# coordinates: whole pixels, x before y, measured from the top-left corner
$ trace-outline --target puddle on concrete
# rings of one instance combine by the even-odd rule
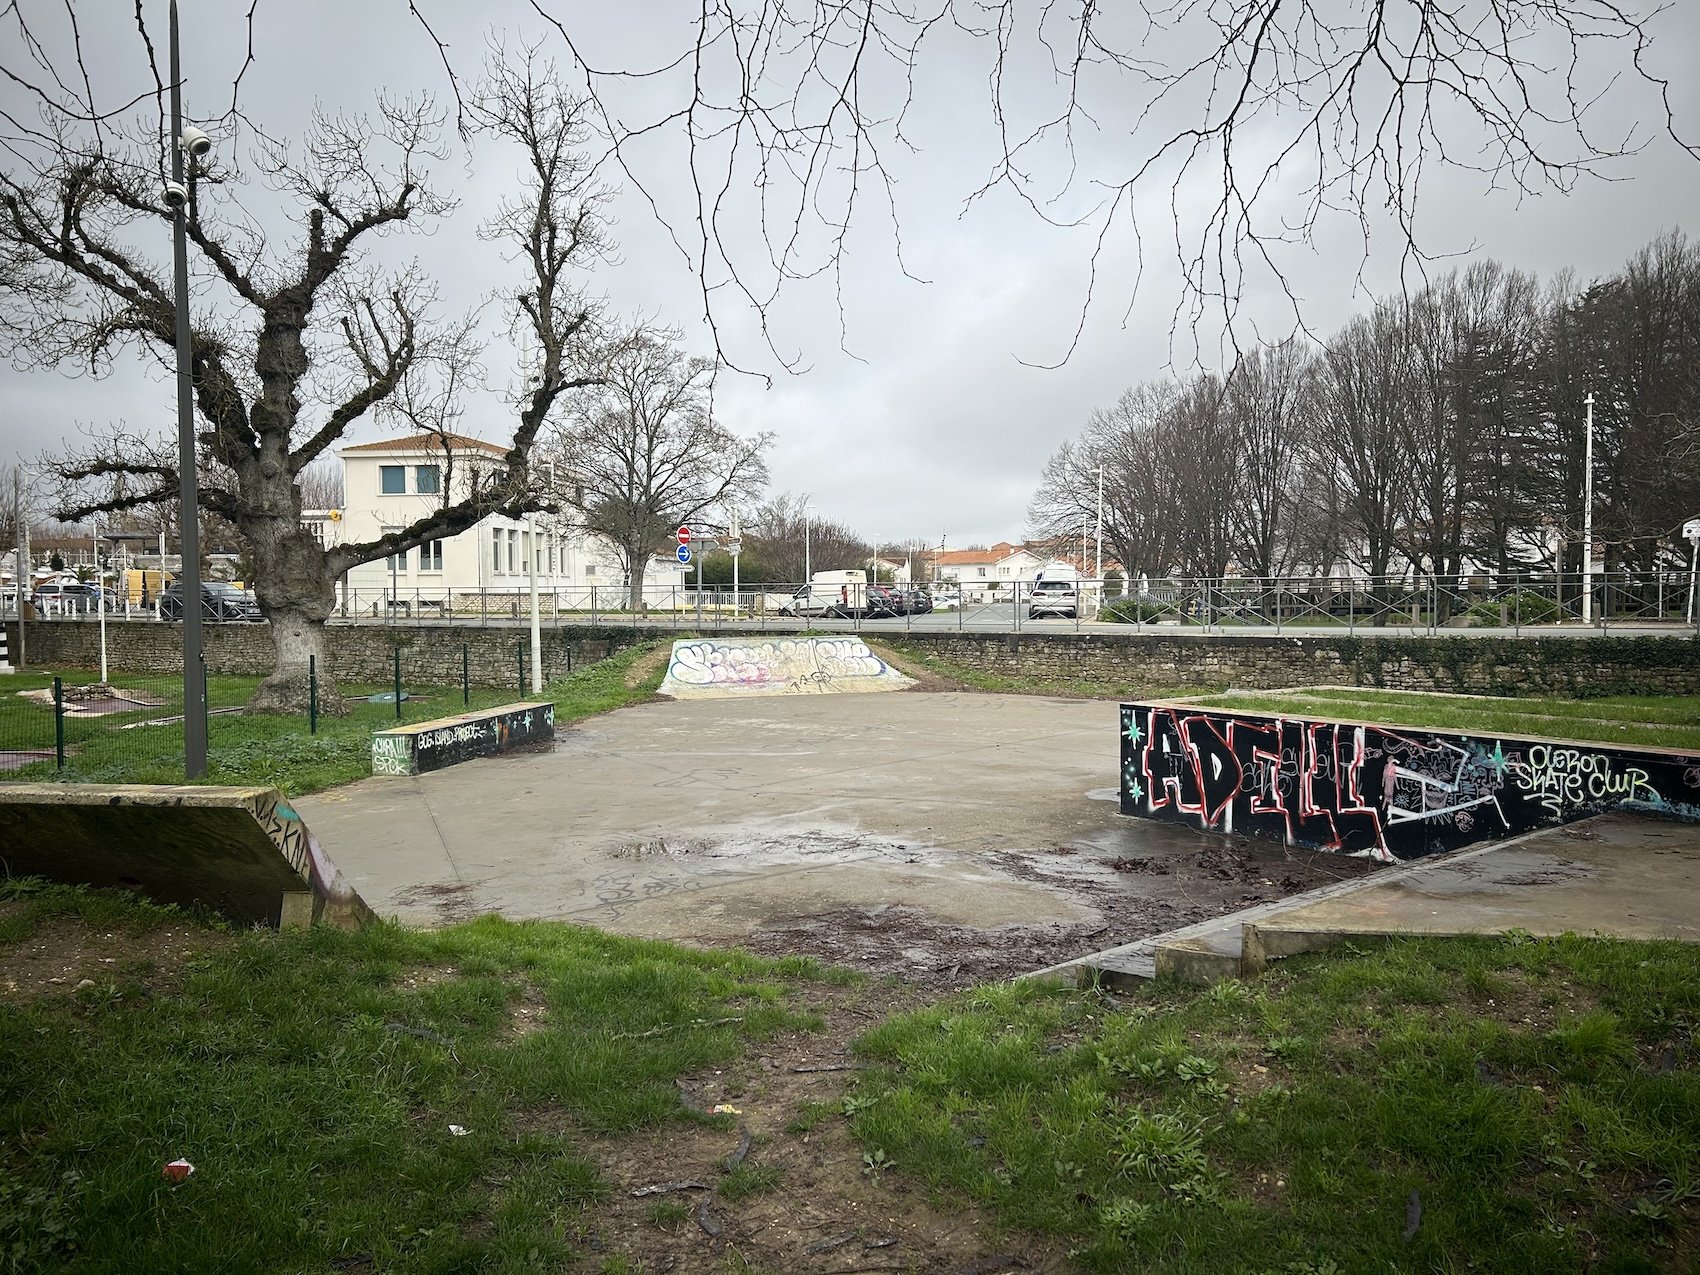
[[[1119,803],[1120,799],[1119,789],[1112,787],[1088,790],[1084,795],[1087,799],[1093,800]]]

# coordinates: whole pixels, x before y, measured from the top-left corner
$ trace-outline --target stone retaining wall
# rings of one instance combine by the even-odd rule
[[[1175,632],[983,634],[917,630],[907,634],[869,630],[859,635],[876,643],[883,641],[1000,678],[1112,684],[1132,692],[1232,686],[1253,689],[1330,684],[1497,695],[1554,696],[1700,694],[1700,644],[1689,638],[1640,636],[1583,638],[1218,636]],[[528,636],[525,628],[429,624],[385,627],[334,625],[329,629],[340,679],[382,683],[390,678],[393,645],[403,649],[404,678],[423,684],[458,684],[462,643],[469,646],[474,684],[518,687],[518,644]],[[569,649],[575,668],[641,640],[683,636],[669,627],[577,626],[543,630],[545,673],[564,672]],[[174,624],[132,623],[108,625],[109,659],[116,670],[172,673],[180,669],[180,627]],[[29,622],[27,651],[32,665],[98,668],[98,626],[80,621]],[[262,675],[271,668],[271,646],[264,626],[210,625],[205,628],[208,666],[215,674]],[[11,651],[18,650],[14,621]]]
[[[404,684],[457,686],[461,680],[463,644],[466,648],[470,682],[475,685],[520,688],[520,643],[529,643],[529,631],[519,627],[491,628],[441,624],[398,627],[332,625],[328,631],[338,681],[387,684],[393,676],[393,651],[400,647]],[[181,673],[181,624],[130,621],[107,625],[108,663],[113,670],[134,673]],[[207,668],[214,675],[265,676],[274,666],[268,625],[210,624],[203,628]],[[27,622],[27,654],[31,667],[99,668],[99,625],[65,620]],[[566,673],[569,659],[573,668],[601,659],[635,640],[626,631],[587,627],[541,632],[545,678]],[[13,655],[17,651],[15,622],[10,622]]]
[[[1259,689],[1325,684],[1491,695],[1560,696],[1700,694],[1700,644],[1686,637],[1503,638],[1481,637],[1225,637],[1196,634],[1119,633],[991,634],[914,632],[891,637],[896,644],[996,677],[1110,683],[1137,691],[1232,687]]]

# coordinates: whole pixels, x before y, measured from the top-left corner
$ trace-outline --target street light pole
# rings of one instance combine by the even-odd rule
[[[191,781],[207,774],[207,722],[203,661],[202,605],[199,555],[197,443],[195,438],[186,242],[187,199],[173,210],[173,231],[178,417],[181,564],[179,579],[182,589],[185,774]],[[187,157],[183,143],[178,14],[176,0],[171,1],[169,18],[171,94],[171,151],[173,182],[183,187]]]
[[[1593,413],[1594,397],[1590,391],[1586,399],[1585,466],[1585,478],[1582,581],[1583,585],[1582,608],[1582,620],[1585,625],[1592,622],[1593,537],[1592,531],[1593,503]]]
[[[537,580],[537,560],[540,553],[540,545],[535,514],[528,513],[526,530],[530,612],[529,616],[531,645],[530,668],[531,693],[540,696],[543,686],[538,585]]]
[[[1102,558],[1103,515],[1104,506],[1103,483],[1103,466],[1096,466],[1098,482],[1098,507],[1097,516],[1095,577],[1099,583],[1099,592],[1102,596],[1103,569]]]

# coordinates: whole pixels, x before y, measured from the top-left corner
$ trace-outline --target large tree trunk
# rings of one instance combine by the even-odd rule
[[[275,670],[259,685],[247,705],[248,712],[306,713],[310,701],[310,672],[316,673],[318,712],[327,715],[345,715],[349,710],[337,688],[325,625],[335,605],[335,578],[324,550],[310,533],[299,526],[269,541],[251,531],[249,538],[257,569],[256,591],[261,610],[269,621],[275,656]]]
[[[629,599],[631,610],[635,613],[643,612],[644,596],[644,583],[646,579],[649,554],[643,551],[641,547],[628,545],[624,547],[628,565]]]

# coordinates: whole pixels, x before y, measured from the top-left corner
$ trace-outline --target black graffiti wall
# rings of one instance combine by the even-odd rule
[[[1620,808],[1700,822],[1700,755],[1548,741],[1489,737],[1149,703],[1121,705],[1121,813],[1188,824],[1197,828],[1265,837],[1294,845],[1402,861]]]

